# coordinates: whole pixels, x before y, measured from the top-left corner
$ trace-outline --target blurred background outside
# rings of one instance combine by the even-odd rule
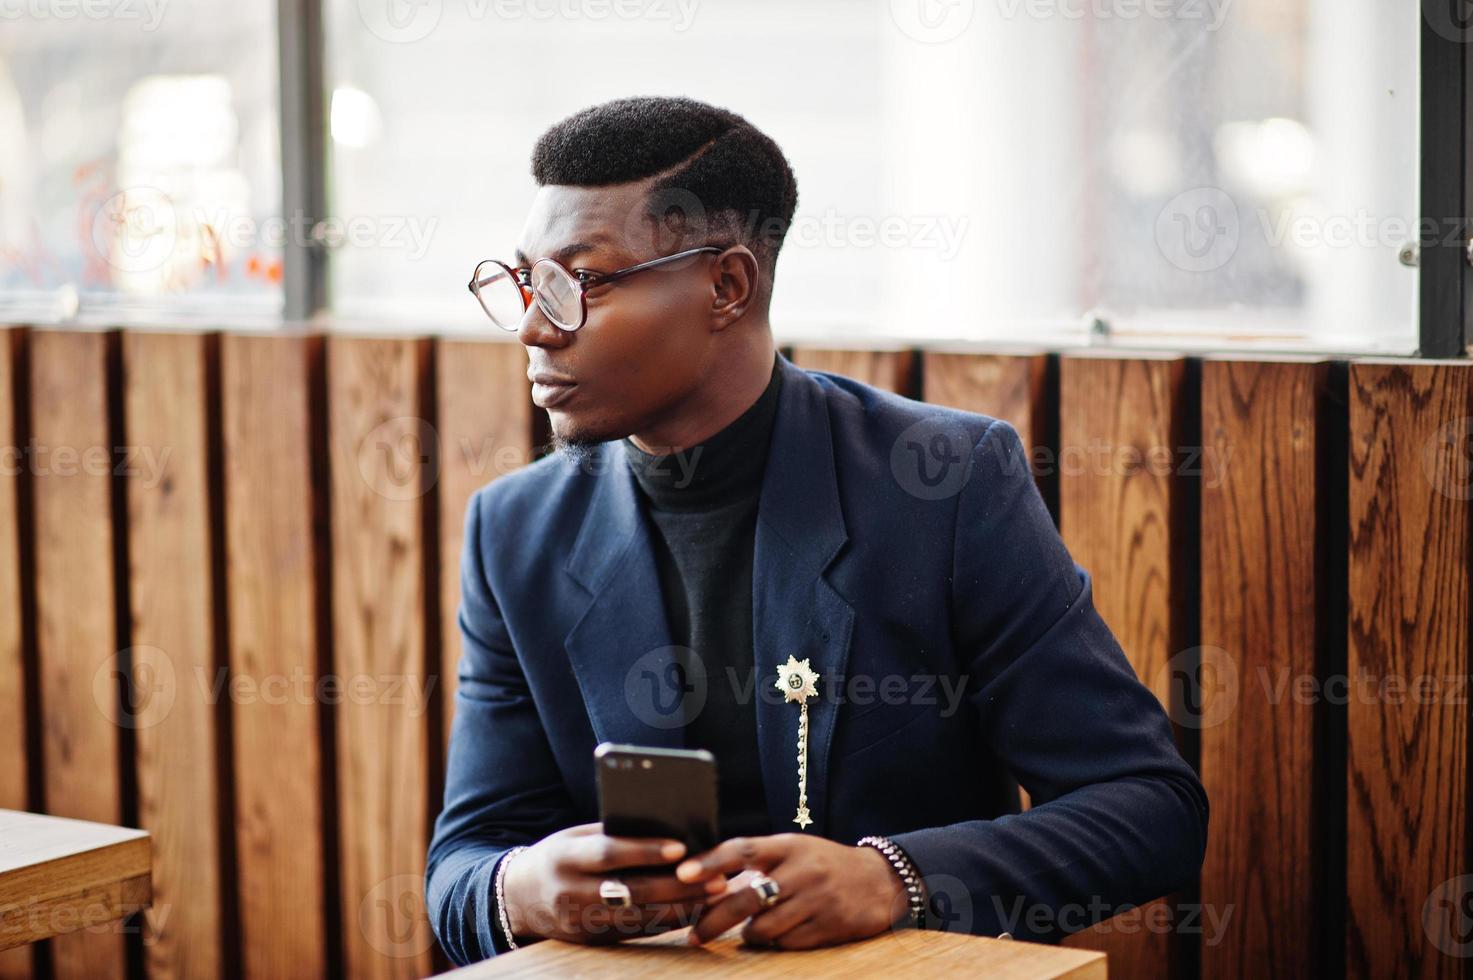
[[[326,243],[330,325],[484,335],[489,327],[464,286],[477,259],[510,256],[535,187],[527,169],[532,142],[550,123],[594,102],[631,94],[684,94],[736,110],[779,141],[799,177],[799,211],[780,260],[772,321],[782,341],[864,342],[876,338],[1085,343],[1097,318],[1124,344],[1409,353],[1417,346],[1416,269],[1397,254],[1417,237],[1418,5],[1360,0],[726,0],[326,0],[322,44],[327,222],[283,215],[278,7],[266,0],[0,0],[0,318],[11,321],[277,328],[283,321],[283,243]]]

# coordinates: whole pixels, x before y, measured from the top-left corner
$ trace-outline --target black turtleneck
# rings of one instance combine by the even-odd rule
[[[686,704],[701,707],[684,720],[685,745],[712,751],[718,762],[721,835],[727,836],[771,834],[757,748],[755,667],[752,618],[753,564],[756,516],[781,383],[776,355],[768,385],[758,399],[732,423],[699,444],[669,455],[650,455],[624,439],[626,458],[642,492],[646,512],[657,531],[653,543],[672,644],[687,651],[676,656],[686,671],[687,684],[698,686],[703,675],[706,698],[692,692]]]

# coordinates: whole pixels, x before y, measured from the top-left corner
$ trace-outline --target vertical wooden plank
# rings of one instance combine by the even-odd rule
[[[907,349],[882,350],[823,348],[798,345],[793,350],[792,361],[803,368],[842,375],[881,388],[911,397],[918,396],[914,383],[916,356],[914,351]]]
[[[1203,977],[1306,976],[1318,974],[1317,947],[1327,913],[1318,881],[1328,841],[1316,788],[1325,759],[1316,760],[1316,714],[1327,709],[1322,699],[1303,697],[1306,683],[1318,683],[1317,648],[1322,625],[1316,576],[1319,535],[1343,531],[1321,528],[1319,461],[1334,433],[1321,433],[1316,423],[1329,375],[1329,364],[1297,361],[1214,360],[1204,364],[1202,387],[1204,449],[1202,489],[1201,595],[1202,599],[1199,732],[1201,777],[1212,806],[1212,825],[1201,883],[1201,901],[1227,923],[1225,933],[1201,951]]]
[[[1473,887],[1466,850],[1468,710],[1465,687],[1469,669],[1469,469],[1470,368],[1464,363],[1353,363],[1350,374],[1349,676],[1356,686],[1348,702],[1347,971],[1352,976],[1454,977],[1462,974],[1470,951],[1466,909]]]
[[[348,694],[336,708],[338,756],[337,781],[341,816],[341,879],[346,972],[353,977],[418,977],[430,972],[433,940],[422,900],[422,877],[429,830],[429,718],[425,708],[430,670],[426,648],[425,543],[422,538],[426,461],[433,458],[427,420],[421,416],[421,371],[425,346],[410,340],[333,338],[328,347],[332,536],[332,600],[335,667]]]
[[[532,461],[532,410],[525,349],[518,343],[441,340],[436,353],[436,394],[440,441],[439,508],[440,613],[441,623],[440,688],[444,706],[444,737],[448,744],[461,648],[457,617],[459,601],[459,572],[465,511],[474,490]]]
[[[0,328],[0,809],[28,810],[28,783],[32,769],[27,754],[29,743],[27,732],[34,706],[27,704],[27,669],[22,628],[23,617],[20,542],[19,494],[20,480],[28,478],[28,467],[14,409],[17,377],[13,354],[21,339],[19,331]],[[13,949],[0,952],[0,979],[20,980],[31,975],[31,949]]]
[[[988,415],[1008,421],[1018,432],[1023,442],[1030,450],[1048,444],[1048,408],[1045,403],[1048,354],[953,353],[929,350],[923,353],[922,377],[925,401]]]
[[[324,670],[319,651],[319,590],[314,524],[313,433],[310,358],[313,341],[301,337],[227,336],[222,339],[221,356],[229,664],[232,681],[250,696],[232,698],[235,823],[243,976],[251,980],[272,980],[282,976],[321,977],[329,973],[327,868],[332,866],[322,786],[326,777],[319,692]]]
[[[1186,366],[1183,360],[1071,356],[1061,361],[1060,529],[1072,556],[1092,574],[1095,606],[1118,640],[1139,677],[1171,708],[1169,662],[1188,645],[1182,604],[1182,563],[1175,553],[1188,545],[1174,536],[1182,503],[1177,472],[1181,448],[1182,394]],[[1112,974],[1120,976],[1160,976],[1180,972],[1182,943],[1173,932],[1150,927],[1151,922],[1171,921],[1171,912],[1158,901],[1108,921],[1067,940],[1070,945],[1107,951]]]
[[[153,909],[146,915],[145,950],[150,978],[212,977],[222,973],[221,849],[218,702],[229,693],[216,667],[211,509],[211,452],[208,432],[207,337],[195,333],[128,333],[123,341],[125,414],[128,426],[127,493],[134,695],[127,721],[134,727],[140,823],[153,837]]]
[[[120,730],[116,722],[122,710],[117,636],[112,481],[113,464],[109,427],[108,335],[98,333],[47,330],[32,333],[30,354],[35,502],[37,636],[40,682],[46,812],[117,825],[123,818]],[[60,978],[121,979],[125,973],[124,936],[115,929],[67,934],[53,941],[55,973]]]

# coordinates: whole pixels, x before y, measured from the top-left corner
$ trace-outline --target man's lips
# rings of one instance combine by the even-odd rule
[[[570,397],[578,388],[576,382],[562,376],[546,374],[528,375],[532,381],[532,400],[537,407],[548,408],[558,404]]]

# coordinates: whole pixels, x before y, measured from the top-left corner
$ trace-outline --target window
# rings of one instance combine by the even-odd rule
[[[280,318],[282,236],[276,65],[275,4],[257,0],[47,2],[0,0],[0,291],[0,315],[11,321],[83,320],[150,323],[204,318],[216,323]]]
[[[0,187],[0,305],[41,307],[54,319],[76,304],[101,316],[278,316],[283,250],[328,245],[329,316],[359,326],[479,332],[487,328],[463,284],[477,259],[510,255],[535,188],[527,170],[532,142],[555,119],[616,95],[681,93],[735,109],[773,136],[788,154],[800,183],[799,211],[780,260],[772,321],[783,341],[978,340],[1208,349],[1227,347],[1409,353],[1418,348],[1418,241],[1467,232],[1460,214],[1419,222],[1419,52],[1430,30],[1417,5],[1351,0],[778,0],[325,0],[320,59],[301,98],[321,97],[328,149],[308,170],[327,198],[326,215],[281,221],[274,4],[98,0],[116,15],[105,21],[35,15],[36,0],[0,0],[0,13],[23,23],[0,39],[0,126],[7,179]],[[153,2],[163,15],[153,28],[121,21],[125,8],[145,17]],[[170,238],[166,263],[148,243]],[[316,280],[315,261],[296,280]]]

